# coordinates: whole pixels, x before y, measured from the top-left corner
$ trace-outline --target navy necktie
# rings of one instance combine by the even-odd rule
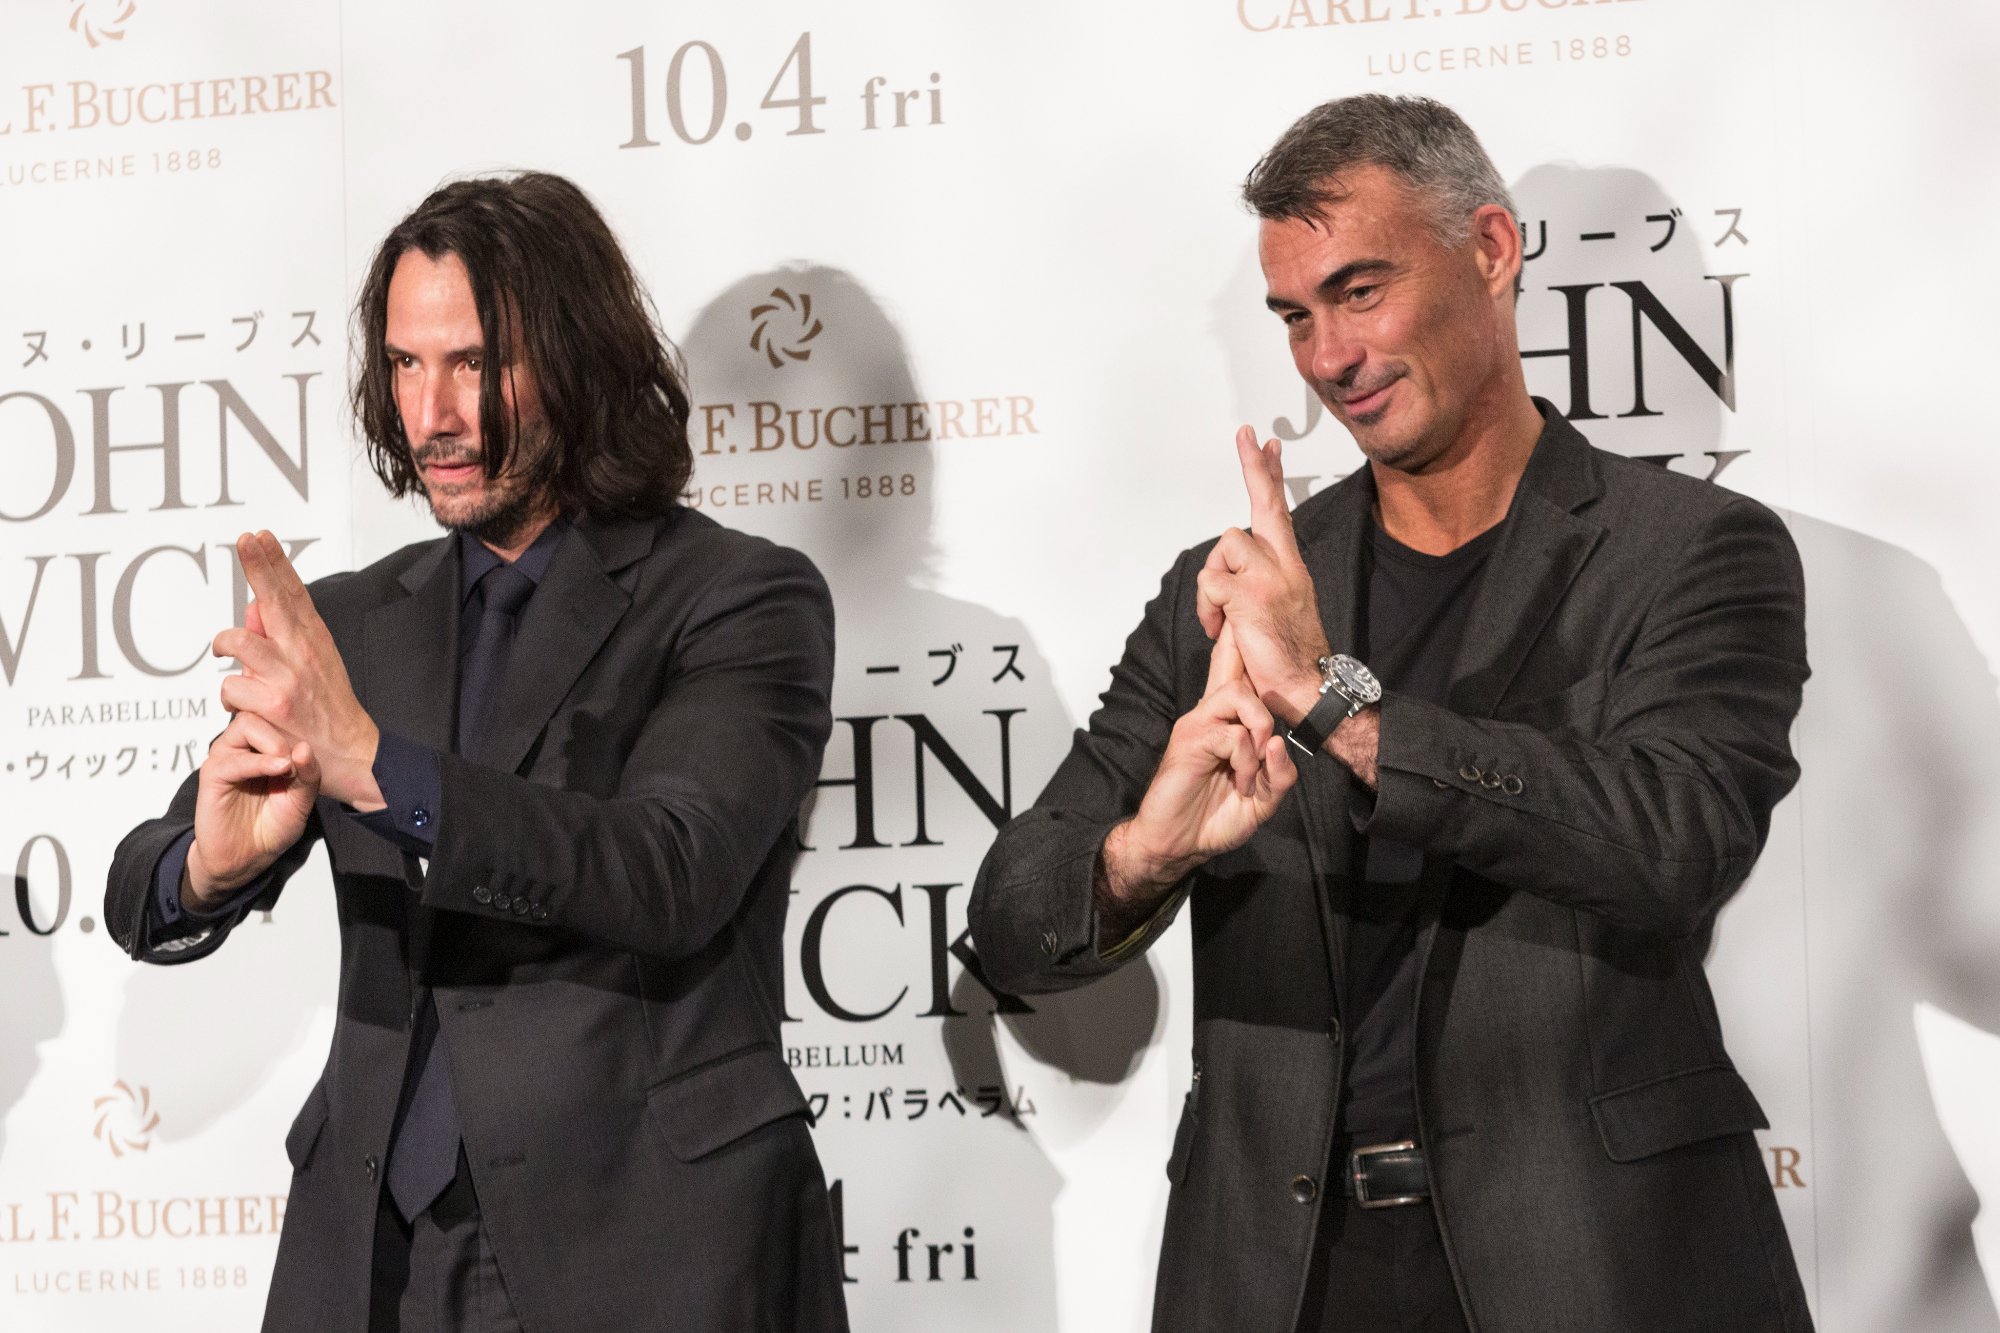
[[[450,1084],[449,1067],[432,995],[427,990],[417,1013],[412,1039],[412,1071],[402,1120],[392,1139],[387,1185],[401,1216],[411,1222],[449,1186],[456,1175],[461,1129]],[[489,569],[474,590],[478,613],[474,629],[461,646],[455,752],[476,760],[486,742],[519,611],[537,585],[510,564]]]

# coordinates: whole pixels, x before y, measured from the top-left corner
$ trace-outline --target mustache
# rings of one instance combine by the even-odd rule
[[[1403,370],[1397,366],[1363,377],[1358,372],[1327,385],[1333,396],[1342,401],[1364,397],[1386,387],[1402,376]]]
[[[483,456],[481,452],[454,440],[444,439],[434,439],[412,449],[412,459],[419,468],[434,466],[453,466],[479,463]]]

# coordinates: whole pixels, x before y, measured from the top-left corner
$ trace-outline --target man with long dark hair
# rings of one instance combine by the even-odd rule
[[[357,304],[356,414],[375,470],[393,494],[421,493],[449,535],[306,588],[269,532],[243,536],[237,549],[258,600],[213,650],[242,664],[221,689],[233,719],[167,811],[123,840],[110,872],[105,919],[119,944],[141,961],[180,964],[212,954],[250,910],[270,907],[317,839],[327,844],[343,936],[338,1018],[327,1067],[285,1140],[294,1175],[265,1329],[842,1329],[846,1325],[833,1219],[798,1088],[780,1054],[781,951],[796,814],[831,728],[832,610],[821,578],[800,554],[725,529],[676,503],[691,470],[687,390],[630,265],[597,210],[568,180],[533,173],[448,184],[401,221],[380,246]]]
[[[1171,1187],[1153,1319],[1159,1330],[1807,1330],[1806,1299],[1753,1132],[1767,1121],[1726,1052],[1702,965],[1717,912],[1747,876],[1797,770],[1787,738],[1807,674],[1800,562],[1781,520],[1750,498],[1594,449],[1552,405],[1527,394],[1514,319],[1522,240],[1508,190],[1468,125],[1430,99],[1359,96],[1322,104],[1287,131],[1246,180],[1268,295],[1301,376],[1354,438],[1364,466],[1289,512],[1278,443],[1237,436],[1252,522],[1183,553],[1132,635],[1098,711],[1034,807],[1000,832],[971,897],[972,933],[993,984],[1017,992],[1073,987],[1134,961],[1189,904],[1193,939],[1193,1081],[1167,1166]]]

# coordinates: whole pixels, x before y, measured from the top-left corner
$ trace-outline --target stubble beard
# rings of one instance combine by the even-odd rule
[[[542,516],[541,497],[510,473],[497,477],[483,476],[474,483],[433,486],[423,471],[426,464],[474,461],[480,456],[449,441],[432,441],[412,452],[426,499],[436,521],[449,531],[468,534],[491,546],[507,548]],[[532,457],[546,444],[545,439],[516,439],[513,458],[520,458],[524,450]]]
[[[1419,430],[1415,435],[1400,435],[1387,419],[1393,405],[1387,404],[1363,417],[1350,416],[1342,410],[1342,400],[1347,397],[1376,391],[1405,378],[1405,369],[1397,365],[1384,375],[1375,376],[1372,383],[1320,384],[1317,389],[1325,406],[1348,430],[1360,450],[1372,463],[1400,471],[1418,471],[1430,460],[1432,452],[1427,432]]]

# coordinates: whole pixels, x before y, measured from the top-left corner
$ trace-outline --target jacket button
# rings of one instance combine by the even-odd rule
[[[530,914],[532,919],[538,921],[546,920],[548,916],[548,912],[546,908],[538,904],[531,907]]]
[[[1329,1038],[1336,1044],[1340,1043],[1343,1038],[1341,1023],[1338,1017],[1330,1017],[1327,1024]]]
[[[1505,794],[1519,796],[1524,790],[1524,782],[1516,775],[1508,775],[1502,779],[1502,789]]]
[[[364,1156],[364,1170],[367,1180],[372,1182],[376,1179],[378,1172],[378,1160],[373,1154]]]
[[[524,898],[515,898],[512,909],[513,913],[518,916],[525,915],[530,911],[530,904],[528,900]]]
[[[1459,772],[1460,779],[1470,782],[1477,782],[1481,780],[1482,774],[1478,768],[1469,764],[1462,766]]]
[[[1043,951],[1052,957],[1056,954],[1059,944],[1059,938],[1056,932],[1048,931],[1043,934],[1041,942]]]
[[[1306,1175],[1299,1175],[1292,1180],[1290,1188],[1292,1197],[1300,1204],[1309,1204],[1317,1198],[1318,1186],[1314,1179]]]
[[[509,895],[501,893],[493,895],[492,904],[499,911],[508,911],[511,907],[512,900]]]
[[[412,811],[411,818],[412,824],[419,829],[427,827],[430,822],[430,813],[424,807],[417,807]]]
[[[477,885],[472,891],[471,895],[474,901],[482,905],[490,903],[492,899],[492,892],[485,885]]]
[[[1501,787],[1502,778],[1497,773],[1488,773],[1483,775],[1479,779],[1483,787],[1490,789]]]

